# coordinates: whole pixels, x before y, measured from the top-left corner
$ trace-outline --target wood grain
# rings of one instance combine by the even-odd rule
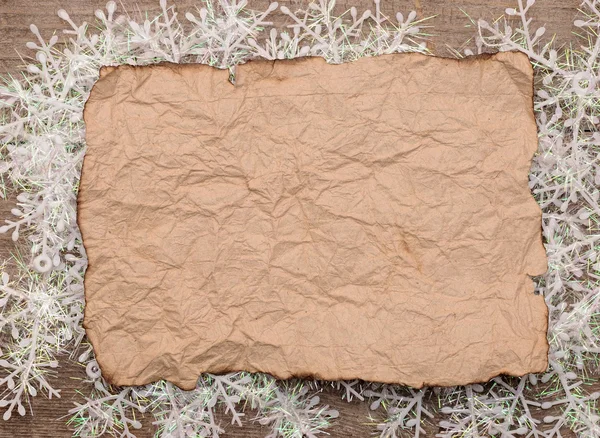
[[[44,37],[48,38],[55,33],[59,34],[68,27],[56,14],[57,9],[65,8],[77,24],[83,21],[95,23],[94,11],[105,6],[106,0],[0,0],[0,74],[17,74],[35,53],[26,48],[24,43],[35,40],[29,29],[30,23],[35,23]],[[515,3],[511,0],[382,0],[382,13],[393,17],[398,10],[405,14],[411,10],[416,10],[420,17],[433,17],[429,20],[431,37],[428,47],[438,56],[451,56],[448,47],[462,47],[475,33],[465,13],[474,18],[495,19],[508,7],[513,7]],[[85,369],[66,358],[61,358],[60,378],[55,379],[53,383],[62,390],[60,399],[47,400],[41,395],[31,400],[32,415],[12,419],[8,422],[0,422],[0,438],[25,437],[69,437],[72,433],[64,417],[75,401],[83,400],[75,390],[81,390],[85,393],[89,389],[82,381],[85,377]],[[328,431],[333,438],[361,438],[371,436],[374,431],[374,421],[369,416],[380,417],[382,412],[369,412],[368,403],[355,401],[349,403],[342,401],[339,394],[329,388],[321,394],[322,401],[331,405],[341,412],[335,426]],[[574,41],[572,23],[579,4],[579,0],[541,0],[533,7],[538,25],[545,25],[548,33],[557,35],[558,40],[565,43]],[[223,437],[241,437],[254,438],[263,437],[268,433],[268,429],[250,421],[242,428],[230,425],[228,417],[220,413],[221,424],[229,431]],[[144,11],[155,12],[159,10],[158,0],[117,0],[120,10],[126,9],[131,14],[140,14]],[[360,10],[374,9],[374,4],[369,0],[343,0],[337,2],[335,13],[343,12],[353,6]],[[0,235],[0,257],[4,260],[15,247],[8,235]],[[10,209],[15,205],[15,198],[13,194],[7,201],[0,201],[0,221],[10,217]],[[201,2],[193,0],[176,0],[176,4],[181,16],[187,10],[201,6]],[[152,416],[147,414],[143,419],[143,427],[138,437],[153,437]],[[265,0],[249,0],[249,8],[264,9],[269,2]],[[433,436],[438,431],[434,421],[426,424],[428,436]],[[297,0],[282,0],[279,4],[286,4],[292,10],[302,3]],[[275,24],[280,26],[288,23],[283,14],[274,17]],[[248,412],[246,416],[251,419],[256,413]]]

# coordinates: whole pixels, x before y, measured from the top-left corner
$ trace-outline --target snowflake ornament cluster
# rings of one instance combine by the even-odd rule
[[[115,388],[105,383],[82,329],[84,299],[83,278],[87,262],[76,220],[76,196],[85,147],[82,114],[85,102],[102,65],[143,65],[164,61],[205,64],[228,69],[235,82],[235,66],[251,58],[289,59],[301,56],[321,56],[332,64],[394,52],[426,52],[422,22],[413,11],[390,18],[381,13],[379,0],[374,0],[374,10],[360,13],[354,7],[336,17],[334,0],[317,0],[300,10],[272,2],[264,11],[249,11],[245,0],[217,0],[205,2],[181,20],[174,7],[160,0],[161,13],[140,21],[118,12],[115,1],[108,2],[105,9],[96,11],[97,29],[75,23],[64,9],[57,13],[69,26],[67,46],[61,46],[56,35],[46,41],[33,24],[31,30],[37,41],[26,44],[37,56],[19,78],[8,77],[0,87],[0,155],[1,195],[12,189],[17,192],[17,206],[0,231],[11,234],[18,247],[15,257],[0,267],[0,406],[7,421],[15,411],[24,416],[28,398],[43,393],[52,398],[61,394],[53,385],[60,354],[72,354],[84,365],[93,390],[69,412],[69,423],[78,437],[112,436],[134,437],[142,415],[152,415],[157,437],[219,437],[227,427],[215,415],[223,411],[233,425],[242,425],[249,408],[272,437],[298,438],[320,436],[335,422],[339,412],[322,404],[318,392],[331,385],[344,398],[365,401],[378,416],[373,432],[385,438],[412,435],[419,438],[433,429],[441,436],[559,437],[568,428],[583,437],[599,437],[598,393],[587,390],[591,375],[599,376],[600,340],[600,133],[600,1],[582,0],[582,15],[574,23],[581,32],[581,46],[559,50],[545,40],[545,28],[532,29],[530,10],[535,0],[517,0],[516,7],[505,10],[510,21],[479,22],[475,50],[464,50],[466,56],[486,49],[522,51],[528,55],[536,71],[535,109],[541,147],[532,164],[530,186],[543,211],[543,230],[550,266],[548,273],[537,280],[537,291],[544,295],[549,308],[550,367],[546,373],[518,378],[499,377],[484,385],[419,390],[357,381],[337,382],[276,381],[268,375],[241,373],[201,376],[194,391],[184,391],[164,381],[141,387]],[[275,29],[269,20],[276,11],[287,18],[288,26]]]

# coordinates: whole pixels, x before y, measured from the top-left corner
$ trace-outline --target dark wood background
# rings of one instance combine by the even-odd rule
[[[20,72],[26,60],[35,54],[25,47],[25,42],[35,40],[29,29],[30,24],[36,24],[46,39],[55,33],[60,35],[67,26],[56,14],[57,9],[66,9],[75,22],[95,23],[94,11],[105,6],[107,0],[0,0],[0,75]],[[452,56],[447,47],[462,47],[475,33],[463,11],[473,18],[495,19],[501,15],[505,9],[516,5],[516,0],[381,0],[383,13],[393,17],[397,11],[405,13],[415,9],[420,17],[434,17],[429,20],[431,37],[428,46],[437,56]],[[82,381],[85,377],[85,369],[66,357],[61,359],[60,377],[53,383],[62,390],[60,400],[47,400],[42,395],[31,400],[31,411],[24,417],[15,416],[8,422],[0,422],[0,438],[25,437],[69,437],[73,432],[65,425],[67,412],[73,405],[73,401],[82,401],[76,390],[90,391]],[[338,392],[331,389],[321,394],[322,402],[332,405],[341,412],[335,426],[328,431],[333,438],[361,438],[371,436],[375,430],[374,425],[382,413],[369,411],[367,403],[342,401]],[[576,0],[538,0],[532,14],[540,25],[546,25],[547,34],[556,34],[558,41],[565,44],[574,40],[572,24],[580,2]],[[244,428],[230,425],[227,416],[222,415],[221,420],[228,433],[221,436],[255,438],[267,436],[268,429],[250,421],[256,413],[247,412]],[[158,0],[116,0],[120,10],[125,9],[129,12],[160,11]],[[372,0],[339,0],[335,11],[342,12],[354,5],[361,11],[367,9],[375,10]],[[174,0],[181,18],[186,11],[201,6],[201,0]],[[5,259],[15,247],[9,235],[0,235],[0,258]],[[16,198],[12,195],[5,201],[0,200],[0,222],[9,217]],[[153,436],[152,415],[146,415],[139,437],[149,437]],[[264,9],[269,2],[265,0],[249,0],[249,8]],[[302,4],[302,0],[280,0],[279,4],[285,4],[292,9]],[[433,436],[437,431],[436,420],[427,425],[428,436]],[[274,20],[276,25],[286,24],[284,15],[278,14]]]

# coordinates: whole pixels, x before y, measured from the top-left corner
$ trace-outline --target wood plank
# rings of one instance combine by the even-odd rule
[[[76,23],[84,22],[95,23],[94,11],[105,6],[105,0],[86,0],[64,3],[59,0],[0,0],[0,72],[16,73],[23,64],[20,57],[32,57],[35,51],[25,48],[26,41],[33,41],[34,37],[29,30],[29,24],[35,23],[44,37],[48,38],[55,33],[59,34],[69,26],[56,15],[56,11],[62,7],[67,10]],[[498,1],[472,0],[382,0],[381,10],[386,16],[394,17],[396,12],[401,11],[406,15],[410,10],[416,10],[420,17],[433,17],[429,21],[433,35],[428,45],[433,52],[440,56],[449,56],[448,46],[459,47],[473,37],[475,29],[469,25],[469,20],[462,11],[474,18],[484,18],[492,20],[500,16],[507,7],[512,7],[515,3],[511,0]],[[574,41],[572,22],[577,12],[579,0],[543,0],[535,4],[533,9],[538,25],[546,25],[548,35],[556,34],[560,41],[566,42]],[[143,10],[154,12],[160,11],[157,0],[122,0],[117,3],[135,14],[140,15]],[[369,0],[344,0],[337,2],[335,13],[342,13],[354,5],[360,10],[370,9],[374,12],[374,3]],[[176,5],[182,17],[186,11],[195,9],[201,3],[195,0],[177,0]],[[265,0],[249,0],[249,8],[265,9],[269,2]],[[279,1],[293,9],[302,4],[297,0]],[[286,22],[283,14],[275,14],[275,20],[278,25]]]

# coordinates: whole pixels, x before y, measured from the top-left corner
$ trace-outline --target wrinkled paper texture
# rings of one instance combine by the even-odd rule
[[[85,275],[85,326],[105,378],[117,385],[140,385],[163,378],[190,390],[202,372],[261,371],[278,377],[307,376],[330,380],[354,378],[411,385],[457,385],[486,380],[502,373],[513,375],[544,371],[547,365],[547,309],[542,296],[535,295],[531,276],[545,273],[547,261],[541,238],[541,212],[528,189],[528,171],[538,143],[532,103],[533,73],[527,57],[516,52],[457,61],[414,54],[386,55],[333,66],[318,58],[282,61],[255,61],[236,67],[234,85],[228,81],[230,72],[203,65],[164,64],[142,67],[103,68],[85,108],[87,147],[79,194],[79,223],[90,264]]]

